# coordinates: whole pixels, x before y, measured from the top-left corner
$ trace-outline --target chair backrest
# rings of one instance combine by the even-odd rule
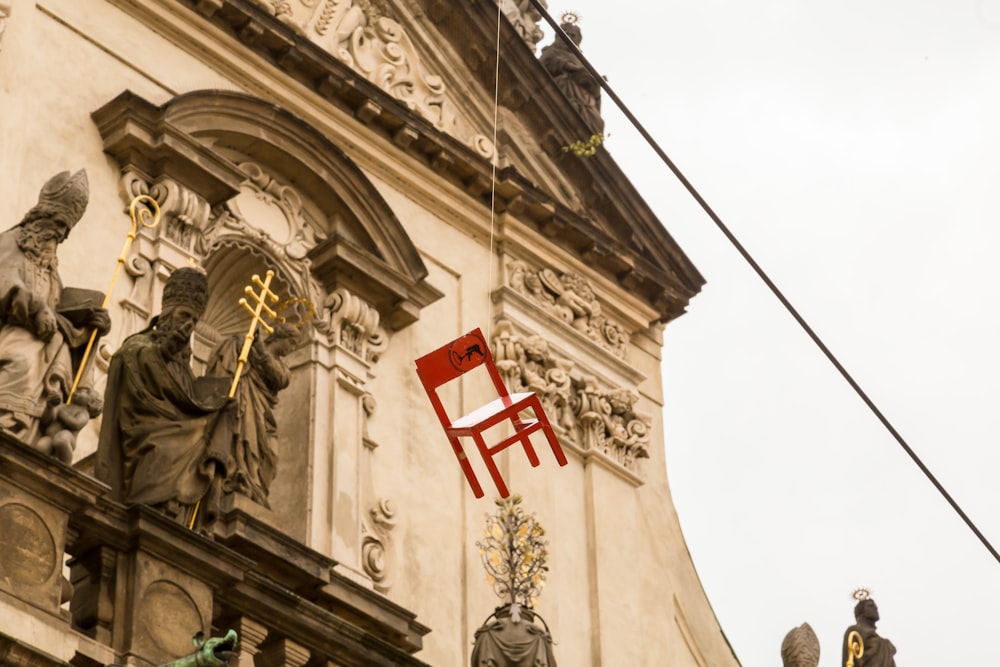
[[[445,425],[449,422],[436,393],[437,388],[480,366],[485,364],[499,396],[507,396],[508,392],[501,380],[495,366],[489,347],[481,330],[477,328],[415,360],[418,375],[440,418]]]

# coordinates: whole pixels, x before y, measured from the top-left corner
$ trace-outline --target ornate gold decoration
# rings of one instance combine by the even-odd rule
[[[522,498],[518,493],[507,498],[495,500],[498,509],[494,515],[486,515],[486,527],[484,531],[484,539],[476,543],[489,581],[498,596],[513,605],[523,605],[529,608],[533,607],[544,586],[548,555],[544,530],[533,514],[527,516],[521,506]]]
[[[856,631],[851,631],[846,639],[847,645],[847,653],[848,657],[845,667],[854,667],[854,662],[855,658],[862,658],[864,654],[864,644],[860,633]]]
[[[572,24],[578,23],[580,19],[579,14],[571,11],[567,11],[562,14],[560,18],[561,23]]]
[[[852,597],[857,601],[862,601],[866,600],[870,598],[870,590],[865,587],[859,587],[852,592]]]
[[[229,393],[231,399],[234,395],[254,339],[254,335],[258,325],[264,328],[268,333],[272,333],[273,329],[268,323],[265,318],[277,319],[277,313],[265,303],[269,300],[275,303],[280,299],[270,288],[270,284],[275,274],[272,270],[268,270],[263,282],[257,274],[252,276],[252,282],[260,288],[260,293],[255,292],[252,286],[247,285],[243,291],[257,303],[252,307],[246,298],[239,298],[239,304],[253,316],[247,333],[244,337],[244,343],[239,356],[237,367]]]
[[[131,221],[130,230],[120,254],[107,291],[100,307],[106,310],[121,269],[126,262],[128,250],[135,238],[139,225],[148,228],[154,228],[159,224],[161,219],[160,210],[156,200],[147,195],[139,195],[132,200],[129,207],[129,212]],[[66,403],[70,403],[85,370],[88,359],[97,335],[97,330],[93,329],[72,384]]]
[[[298,317],[298,322],[291,322],[295,327],[300,330],[314,318],[315,314],[315,307],[310,299],[303,297],[288,297],[276,310],[278,322],[283,323],[289,322],[287,313],[291,313]],[[299,309],[301,307],[304,312]]]

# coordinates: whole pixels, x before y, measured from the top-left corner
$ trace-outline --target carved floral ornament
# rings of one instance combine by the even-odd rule
[[[408,34],[397,20],[391,18],[380,0],[255,0],[257,4],[340,60],[431,122],[434,126],[470,146],[482,157],[493,157],[494,148],[490,138],[473,130],[467,120],[458,115],[448,93],[446,85],[440,76],[429,72]]]
[[[550,352],[546,339],[541,335],[521,336],[515,333],[510,322],[502,320],[496,326],[492,344],[495,363],[510,392],[531,391],[538,395],[553,427],[581,449],[600,451],[631,472],[637,472],[637,460],[649,457],[649,435],[651,424],[649,419],[634,412],[633,408],[638,398],[636,393],[627,389],[602,387],[595,377],[574,373],[573,361],[558,358]]]
[[[623,327],[611,321],[602,314],[602,307],[587,279],[572,273],[557,274],[551,269],[533,269],[521,260],[514,260],[508,263],[508,285],[517,292],[525,296],[620,359],[626,358],[630,337]]]
[[[503,13],[514,27],[517,32],[533,51],[545,35],[540,26],[542,16],[529,0],[497,0]],[[546,8],[548,7],[546,0],[541,0],[541,5]]]

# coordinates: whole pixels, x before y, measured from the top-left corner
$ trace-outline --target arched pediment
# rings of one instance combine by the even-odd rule
[[[314,276],[329,294],[339,287],[347,287],[380,310],[389,329],[399,329],[416,320],[421,309],[441,296],[439,292],[424,281],[428,272],[398,217],[361,171],[337,146],[311,125],[281,107],[240,92],[206,90],[181,94],[159,108],[127,90],[92,115],[103,137],[105,151],[117,159],[122,170],[136,172],[151,185],[167,177],[202,198],[213,208],[237,198],[247,178],[246,164],[251,161],[288,186],[294,188],[307,203],[302,210],[319,241],[307,250]]]

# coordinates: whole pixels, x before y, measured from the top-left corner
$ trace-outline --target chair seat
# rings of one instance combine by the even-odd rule
[[[450,429],[466,429],[486,422],[507,411],[520,411],[521,405],[530,403],[535,394],[531,392],[510,393],[509,397],[499,398],[450,423]],[[522,423],[529,424],[538,420],[523,419]]]

